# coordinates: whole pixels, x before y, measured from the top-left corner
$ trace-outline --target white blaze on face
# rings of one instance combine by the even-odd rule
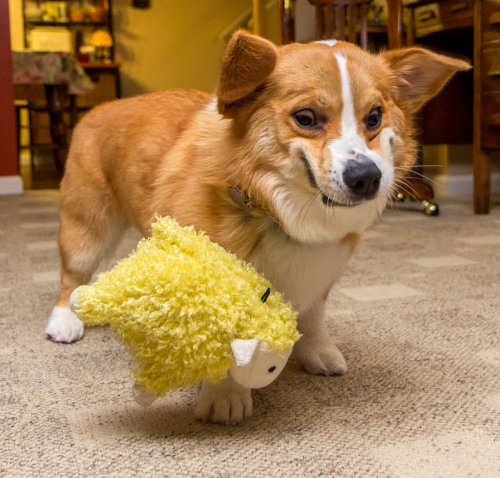
[[[341,86],[342,106],[340,138],[331,141],[327,146],[327,150],[331,158],[331,166],[330,170],[332,171],[331,185],[335,188],[335,184],[343,186],[343,181],[342,174],[346,164],[349,160],[353,160],[356,154],[361,153],[365,155],[373,161],[379,168],[383,174],[382,183],[384,185],[384,177],[388,172],[388,166],[377,152],[369,149],[364,138],[359,135],[349,73],[347,67],[347,61],[346,57],[340,54],[334,54],[339,67]],[[389,151],[388,157],[392,156]],[[386,133],[384,129],[382,133]]]
[[[335,57],[339,67],[341,82],[341,89],[343,105],[341,120],[341,129],[342,139],[349,141],[355,141],[360,140],[357,131],[353,99],[350,84],[350,80],[347,68],[347,60],[343,55],[336,54]]]
[[[341,118],[341,134],[340,138],[330,142],[328,146],[332,159],[332,170],[341,176],[335,178],[342,183],[341,174],[348,159],[353,159],[354,153],[360,153],[367,154],[367,147],[365,141],[359,135],[357,131],[357,125],[351,88],[349,74],[347,68],[347,61],[345,57],[337,53],[335,56],[339,67],[341,83],[341,94],[343,104]]]
[[[331,39],[329,40],[325,40],[315,41],[314,43],[324,44],[331,47],[334,46],[337,42],[337,40]]]

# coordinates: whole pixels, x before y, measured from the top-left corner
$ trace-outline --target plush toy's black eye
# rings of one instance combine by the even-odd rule
[[[371,130],[375,129],[379,127],[381,123],[382,115],[381,107],[376,107],[374,108],[373,108],[368,116],[365,121],[367,129]]]
[[[270,294],[271,290],[269,287],[262,296],[261,299],[261,301],[265,303],[267,300]]]
[[[268,371],[270,373],[274,372],[276,370],[276,366],[273,366],[269,368]]]

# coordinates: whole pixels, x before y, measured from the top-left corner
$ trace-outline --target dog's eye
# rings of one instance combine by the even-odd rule
[[[372,130],[373,130],[379,127],[381,123],[382,115],[381,107],[376,107],[371,110],[371,111],[367,118],[366,118],[365,122],[367,129]]]
[[[269,373],[271,373],[275,371],[276,370],[276,366],[271,366],[268,370]]]
[[[317,122],[316,115],[314,111],[310,109],[303,109],[294,113],[293,116],[297,125],[302,128],[309,129],[315,129],[319,127],[319,125]]]

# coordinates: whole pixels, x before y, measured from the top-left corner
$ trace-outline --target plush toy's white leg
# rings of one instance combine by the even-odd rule
[[[156,398],[155,393],[139,384],[135,383],[133,387],[133,394],[135,401],[139,404],[143,406],[149,406],[153,403]]]
[[[328,331],[324,318],[325,300],[320,300],[307,313],[298,315],[298,328],[302,336],[294,347],[294,354],[296,358],[302,362],[307,372],[314,374],[327,375],[341,375],[347,373],[347,364],[342,354],[338,349]]]
[[[56,342],[70,343],[81,339],[84,334],[84,328],[83,324],[69,308],[56,306],[53,310],[49,318],[45,333],[50,339]]]
[[[251,390],[238,384],[229,376],[218,384],[212,384],[208,380],[204,380],[202,384],[201,391],[195,411],[195,417],[204,423],[211,422],[228,425],[229,424],[233,425],[241,422],[246,419],[251,417],[252,413],[252,405]]]

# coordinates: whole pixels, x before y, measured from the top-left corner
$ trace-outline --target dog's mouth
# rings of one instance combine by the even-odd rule
[[[362,201],[353,202],[346,204],[348,203],[340,203],[330,198],[323,194],[322,195],[322,200],[325,205],[331,207],[354,207],[359,205]]]
[[[331,207],[354,207],[362,203],[362,201],[354,201],[347,203],[343,203],[336,201],[330,197],[324,194],[321,189],[317,183],[316,179],[308,161],[305,155],[301,154],[300,158],[304,164],[310,184],[315,189],[322,195],[322,201],[326,206]]]

